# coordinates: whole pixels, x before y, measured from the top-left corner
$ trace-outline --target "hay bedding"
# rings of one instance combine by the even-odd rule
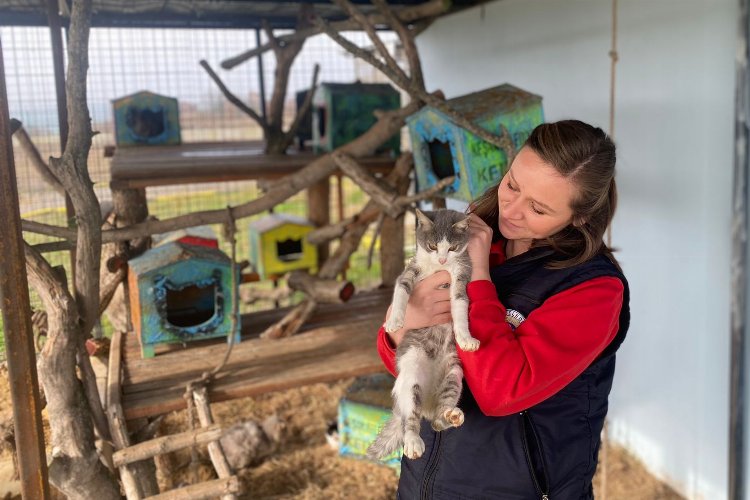
[[[248,493],[241,498],[265,499],[326,500],[359,498],[377,500],[394,499],[397,477],[393,469],[358,460],[341,458],[326,444],[325,433],[329,421],[336,419],[338,401],[351,383],[352,379],[329,384],[317,384],[270,394],[212,405],[215,420],[226,428],[245,419],[261,420],[274,411],[286,421],[286,430],[279,450],[259,466],[243,470],[239,474]],[[609,452],[607,500],[678,500],[682,497],[649,474],[637,460],[620,448],[612,447]],[[190,466],[191,454],[187,450],[173,454],[160,461],[159,483],[161,488],[173,488],[181,484],[215,477],[205,449],[199,449],[197,466]],[[162,432],[169,433],[185,430],[187,424],[185,412],[174,412],[166,417],[162,425]],[[0,417],[11,417],[10,397],[6,372],[0,370]],[[0,461],[9,460],[8,452],[1,452]],[[600,484],[597,476],[594,487]],[[597,490],[597,498],[603,498]]]

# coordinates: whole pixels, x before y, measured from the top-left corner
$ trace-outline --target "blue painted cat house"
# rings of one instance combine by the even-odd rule
[[[506,154],[502,149],[490,144],[457,125],[444,113],[430,106],[426,106],[406,119],[410,135],[419,190],[423,190],[436,184],[442,179],[456,175],[455,181],[444,189],[444,196],[470,202],[499,181],[509,167]],[[505,126],[510,134],[516,149],[520,148],[534,128],[544,121],[541,97],[508,84],[498,86],[446,101],[448,105],[482,128],[496,135],[501,135],[501,126]]]
[[[143,358],[154,357],[156,346],[173,343],[185,343],[197,340],[235,335],[236,343],[240,340],[240,326],[239,317],[233,332],[231,319],[232,309],[232,261],[217,248],[174,241],[156,247],[129,261],[129,295],[133,328],[139,340]]]
[[[114,114],[116,145],[121,146],[146,145],[177,145],[181,143],[181,137],[178,102],[176,98],[161,95],[146,91],[142,91],[112,101]]]

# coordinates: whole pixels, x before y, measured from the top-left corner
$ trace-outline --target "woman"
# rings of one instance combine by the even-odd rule
[[[459,406],[465,413],[464,425],[437,434],[423,420],[421,434],[427,448],[419,460],[403,459],[398,493],[400,499],[593,499],[592,482],[615,364],[615,354],[629,327],[628,285],[603,236],[614,215],[616,202],[615,169],[615,146],[601,129],[573,120],[539,125],[518,153],[505,177],[472,205],[470,218],[471,238],[467,248],[472,262],[472,280],[468,286],[470,333],[482,343],[476,352],[459,352],[466,382]],[[393,374],[395,350],[406,330],[450,321],[450,293],[442,285],[449,280],[443,271],[420,281],[410,297],[404,328],[389,335],[382,328],[378,336],[378,350],[386,366]]]

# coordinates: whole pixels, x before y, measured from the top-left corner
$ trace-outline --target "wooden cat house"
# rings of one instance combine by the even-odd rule
[[[505,151],[488,143],[452,122],[448,116],[433,107],[426,106],[406,119],[410,134],[419,189],[423,190],[450,176],[456,176],[454,183],[445,189],[445,196],[471,202],[499,180],[509,167]],[[500,136],[502,126],[506,127],[516,148],[520,148],[534,128],[544,121],[541,97],[508,84],[499,86],[452,99],[446,102],[449,106],[489,132]]]
[[[173,241],[153,248],[128,262],[129,272],[129,290],[132,325],[140,342],[142,355],[146,358],[154,356],[154,348],[160,344],[179,343],[233,335],[239,343],[239,320],[233,332],[231,319],[232,309],[232,261],[219,249],[208,246]]]
[[[178,102],[176,98],[169,97],[146,91],[142,91],[113,100],[116,145],[121,146],[146,145],[177,145],[181,143]]]
[[[318,88],[313,98],[312,129],[312,142],[315,151],[331,151],[350,142],[368,130],[377,121],[373,113],[377,110],[392,110],[401,108],[400,95],[390,84],[366,84],[357,82],[352,84],[332,83],[322,83]],[[391,151],[395,156],[400,152],[400,134],[396,134],[379,148],[378,152]]]
[[[315,227],[310,222],[299,217],[281,214],[270,214],[249,224],[250,244],[250,260],[261,277],[266,278],[282,275],[293,270],[314,268],[317,264],[317,250],[315,246],[307,242],[306,235]]]

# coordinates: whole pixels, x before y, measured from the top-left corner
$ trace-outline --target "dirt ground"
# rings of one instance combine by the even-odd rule
[[[328,423],[336,419],[338,402],[352,381],[351,379],[329,384],[318,384],[265,395],[212,405],[215,419],[225,427],[247,419],[261,420],[274,412],[286,421],[286,428],[279,450],[259,466],[246,469],[239,474],[246,492],[241,499],[281,499],[328,500],[356,498],[377,500],[394,499],[397,479],[394,469],[350,458],[342,458],[326,443],[325,434]],[[601,491],[601,464],[595,482],[598,497],[613,500],[675,500],[683,498],[653,477],[630,455],[619,447],[610,447],[607,462],[607,485],[606,496]],[[158,478],[161,489],[167,489],[215,477],[206,452],[203,448],[197,452],[197,461],[193,460],[189,451],[170,454],[160,465]],[[7,382],[7,373],[0,369],[0,421],[11,416],[10,397]],[[174,412],[165,418],[161,429],[166,433],[187,429],[186,412]],[[5,494],[15,489],[8,482],[7,474],[3,477],[3,463],[8,464],[9,454],[4,450],[0,455],[0,499],[17,498]]]

